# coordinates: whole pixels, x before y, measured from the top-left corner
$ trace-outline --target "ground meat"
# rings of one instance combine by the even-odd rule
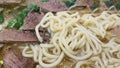
[[[40,0],[36,0],[38,1],[36,2],[38,6],[45,10],[52,12],[62,11],[67,10],[67,5],[66,7],[65,3],[61,2],[58,0],[50,0],[47,2],[40,2]]]
[[[3,60],[4,58],[4,67],[7,68],[35,68],[35,63],[33,62],[34,61],[29,58],[26,58],[22,56],[22,54],[18,48],[16,47],[8,47],[5,51],[4,56]]]

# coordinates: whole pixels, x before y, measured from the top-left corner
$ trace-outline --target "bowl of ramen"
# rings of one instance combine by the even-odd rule
[[[120,68],[120,15],[120,1],[118,0],[0,0],[0,68]]]

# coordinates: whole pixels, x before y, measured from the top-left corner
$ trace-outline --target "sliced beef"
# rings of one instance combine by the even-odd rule
[[[0,0],[0,4],[14,4],[19,3],[23,0]]]
[[[4,0],[0,0],[0,4],[3,4],[4,2]]]
[[[4,68],[3,65],[0,64],[0,68]]]
[[[38,1],[36,2],[38,6],[45,10],[52,12],[62,11],[67,10],[67,5],[66,7],[65,3],[61,2],[58,0],[48,0],[48,2],[40,2],[40,0],[36,0]]]
[[[4,59],[3,57],[4,63],[4,68],[35,68],[35,64],[33,60],[32,59],[23,57],[21,52],[20,51],[17,47],[9,47],[5,50],[4,55]]]
[[[13,42],[22,43],[34,43],[39,42],[34,31],[28,31],[16,30],[10,29],[7,29],[0,31],[0,43],[12,43],[10,42],[15,43]],[[44,42],[45,42],[49,41],[50,37],[50,35],[48,31],[46,30],[48,29],[43,28],[45,29],[41,29],[40,32],[41,37],[42,35],[43,41]]]
[[[11,30],[5,29],[7,30],[2,30],[0,33],[0,41],[1,43],[14,42],[38,42],[37,38],[34,32],[27,31],[15,30]]]
[[[44,13],[40,12],[42,13],[36,12],[32,10],[32,11],[29,12],[24,21],[23,28],[23,30],[35,30],[36,25],[40,22],[44,15]]]

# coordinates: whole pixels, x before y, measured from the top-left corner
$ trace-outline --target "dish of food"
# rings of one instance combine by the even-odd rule
[[[120,1],[118,0],[0,0],[0,68],[120,68],[120,15]]]

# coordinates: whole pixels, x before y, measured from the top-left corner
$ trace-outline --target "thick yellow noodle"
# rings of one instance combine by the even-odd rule
[[[92,68],[119,68],[120,66],[120,44],[116,43],[114,39],[111,40],[107,43],[103,43],[105,42],[100,40],[100,39],[105,38],[107,34],[107,30],[114,28],[120,24],[120,17],[116,14],[109,14],[108,12],[104,12],[102,13],[98,16],[94,16],[91,14],[87,14],[80,16],[78,12],[65,11],[59,12],[58,12],[55,14],[48,12],[41,21],[36,27],[35,29],[37,38],[38,38],[41,43],[43,40],[39,33],[39,29],[40,27],[44,28],[48,28],[48,29],[51,34],[50,42],[48,43],[43,43],[36,45],[32,44],[28,46],[26,46],[23,50],[23,56],[28,57],[33,57],[34,61],[39,63],[39,65],[35,68],[43,67],[48,68],[52,68],[60,64],[64,57],[66,56],[76,61],[77,63],[75,67],[76,68],[80,68],[85,66],[83,65],[87,65]],[[94,66],[91,66],[92,65]]]

